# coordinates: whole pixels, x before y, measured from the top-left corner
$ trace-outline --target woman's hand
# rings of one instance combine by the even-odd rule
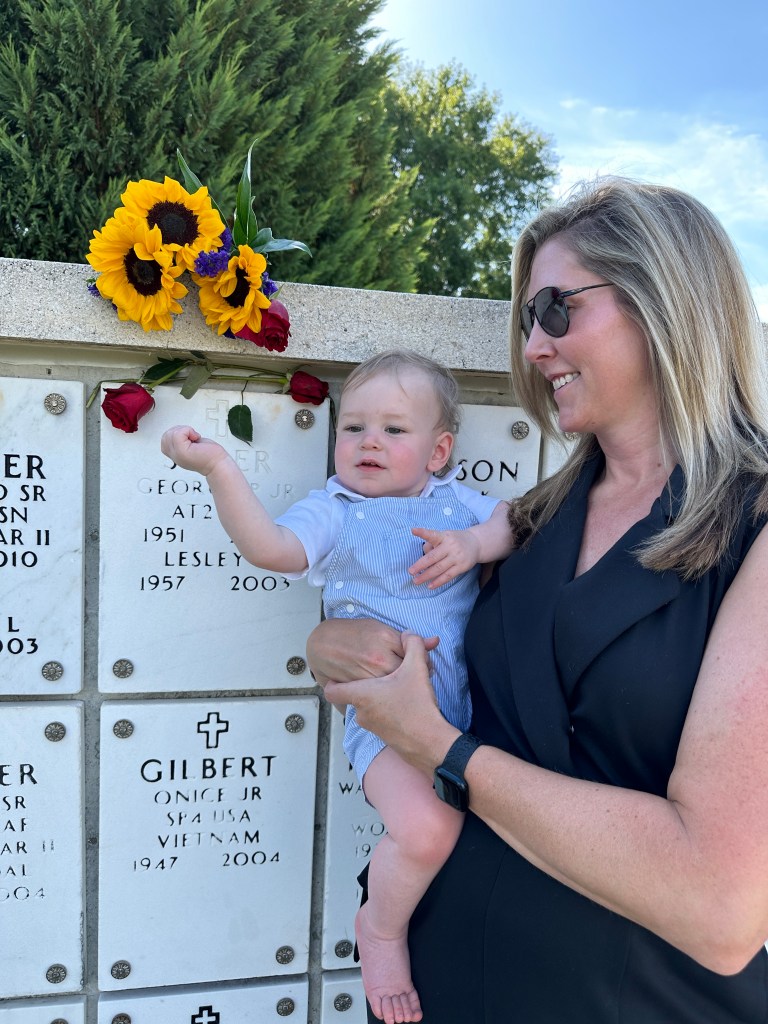
[[[460,731],[445,720],[439,710],[430,679],[428,654],[424,640],[416,635],[404,633],[402,637],[403,658],[400,664],[388,675],[343,682],[326,682],[325,697],[335,705],[351,704],[356,708],[358,724],[378,735],[407,761],[431,775]]]
[[[335,619],[322,621],[310,634],[307,644],[307,654],[312,673],[319,685],[323,686],[331,680],[346,682],[363,678],[384,676],[398,668],[405,656],[401,633],[379,621],[372,619]],[[425,648],[430,651],[437,646],[438,638],[434,637],[423,641]]]

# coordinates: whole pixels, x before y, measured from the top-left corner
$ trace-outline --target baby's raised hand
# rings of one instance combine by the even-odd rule
[[[216,465],[229,457],[225,449],[216,442],[203,437],[191,426],[177,426],[166,430],[161,439],[161,451],[181,468],[197,472],[207,477]]]
[[[476,565],[479,559],[479,542],[470,530],[448,531],[435,531],[419,528],[413,528],[411,533],[425,541],[425,554],[408,569],[417,585],[426,583],[429,589],[435,589]]]

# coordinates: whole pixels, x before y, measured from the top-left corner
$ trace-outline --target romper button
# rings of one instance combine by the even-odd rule
[[[356,607],[352,604],[348,604],[346,607],[346,611],[350,613],[354,612]]]
[[[453,511],[451,507],[445,507],[443,510],[443,514],[447,516],[448,516],[452,515],[452,511]]]
[[[335,584],[335,588],[338,589],[342,588],[344,586],[344,582],[342,581],[336,581]]]
[[[356,513],[356,517],[360,520],[364,519],[365,518],[365,514],[361,511],[357,511]]]

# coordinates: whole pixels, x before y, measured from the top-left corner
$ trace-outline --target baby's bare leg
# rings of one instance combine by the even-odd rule
[[[388,747],[371,762],[364,780],[365,795],[382,816],[387,832],[372,855],[369,873],[369,900],[358,912],[355,925],[365,991],[374,1014],[388,1024],[420,1021],[422,1017],[419,999],[411,978],[407,939],[410,917],[430,883],[452,851],[463,824],[463,815],[441,802],[435,794],[429,779],[402,759]]]

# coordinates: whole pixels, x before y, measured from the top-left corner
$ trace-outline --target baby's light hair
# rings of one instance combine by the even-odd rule
[[[452,372],[441,364],[430,358],[407,349],[393,349],[378,354],[366,360],[353,369],[343,385],[342,395],[347,391],[355,388],[379,374],[387,374],[398,377],[400,371],[414,370],[422,373],[429,378],[438,402],[439,414],[438,427],[457,435],[461,420],[461,407],[459,399],[459,386]]]

